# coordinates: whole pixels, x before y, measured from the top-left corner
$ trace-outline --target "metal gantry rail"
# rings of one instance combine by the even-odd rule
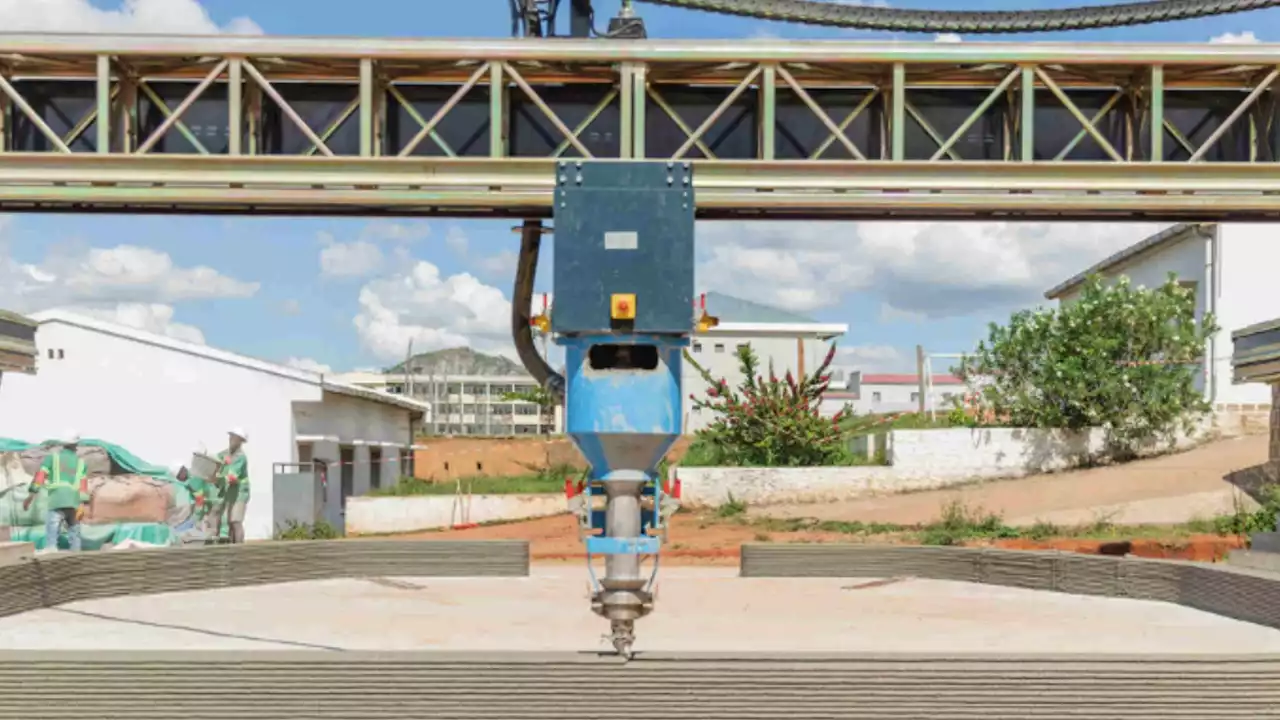
[[[579,159],[644,158],[696,163],[700,217],[722,218],[894,217],[1021,218],[1268,219],[1280,216],[1280,130],[1274,121],[1280,46],[739,41],[421,40],[0,34],[0,209],[371,215],[549,216],[557,163]]]

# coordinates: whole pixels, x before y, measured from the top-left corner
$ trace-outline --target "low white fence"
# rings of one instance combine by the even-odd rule
[[[345,519],[345,530],[348,535],[363,535],[408,532],[444,528],[465,523],[483,523],[551,516],[567,511],[566,498],[561,494],[491,494],[457,498],[452,495],[382,497],[353,497],[348,500]]]
[[[815,502],[938,488],[984,479],[1010,478],[1074,468],[1103,459],[1105,452],[1105,433],[1100,429],[1076,432],[1005,428],[957,428],[924,430],[894,430],[888,434],[886,457],[889,465],[842,467],[780,468],[677,467],[676,473],[682,484],[684,503],[691,505],[716,505],[734,498],[748,503]],[[1192,433],[1178,436],[1172,443],[1153,443],[1139,454],[1155,454],[1193,446],[1205,438],[1208,430],[1199,428]]]
[[[1104,431],[1071,432],[1002,428],[894,430],[881,443],[890,465],[842,467],[784,468],[676,467],[676,473],[682,484],[682,503],[693,506],[718,505],[732,498],[750,503],[817,502],[939,488],[984,479],[1010,478],[1073,468],[1102,459],[1105,450]],[[563,494],[493,494],[459,499],[452,495],[397,497],[357,497],[348,500],[345,524],[349,535],[383,534],[444,528],[463,523],[481,523],[551,516],[567,511]],[[1173,443],[1153,444],[1140,454],[1156,454],[1194,445],[1206,438],[1209,430],[1201,428],[1190,434],[1178,436]]]

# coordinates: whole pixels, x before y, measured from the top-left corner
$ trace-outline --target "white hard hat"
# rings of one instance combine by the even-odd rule
[[[81,439],[79,432],[73,429],[69,429],[64,431],[62,439],[64,442],[71,443],[76,443]]]
[[[236,436],[247,442],[248,438],[247,434],[242,428],[236,427],[228,431],[228,434]]]

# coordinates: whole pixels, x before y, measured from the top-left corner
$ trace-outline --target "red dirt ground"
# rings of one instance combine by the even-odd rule
[[[892,536],[866,538],[837,533],[809,531],[789,532],[764,532],[749,526],[709,522],[694,515],[679,514],[673,517],[669,544],[663,547],[663,563],[685,565],[735,565],[739,559],[741,544],[749,542],[816,543],[872,542],[896,543]],[[1222,560],[1230,550],[1243,547],[1241,538],[1210,535],[1199,535],[1168,541],[1144,539],[1131,541],[1064,538],[1037,541],[1022,539],[1001,540],[980,544],[1008,549],[1055,550],[1093,554],[1119,555],[1130,554],[1141,557],[1213,562]],[[583,552],[573,519],[566,515],[521,522],[448,531],[432,531],[394,536],[395,539],[448,540],[485,540],[508,539],[528,540],[531,545],[531,558],[536,562],[582,561]]]

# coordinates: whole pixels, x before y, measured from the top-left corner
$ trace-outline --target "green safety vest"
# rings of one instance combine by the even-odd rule
[[[80,492],[79,486],[86,474],[86,467],[83,459],[78,459],[73,480],[68,481],[64,480],[61,471],[61,450],[52,453],[52,473],[48,483],[49,499],[49,508],[54,509],[74,508],[90,500],[89,494]]]

